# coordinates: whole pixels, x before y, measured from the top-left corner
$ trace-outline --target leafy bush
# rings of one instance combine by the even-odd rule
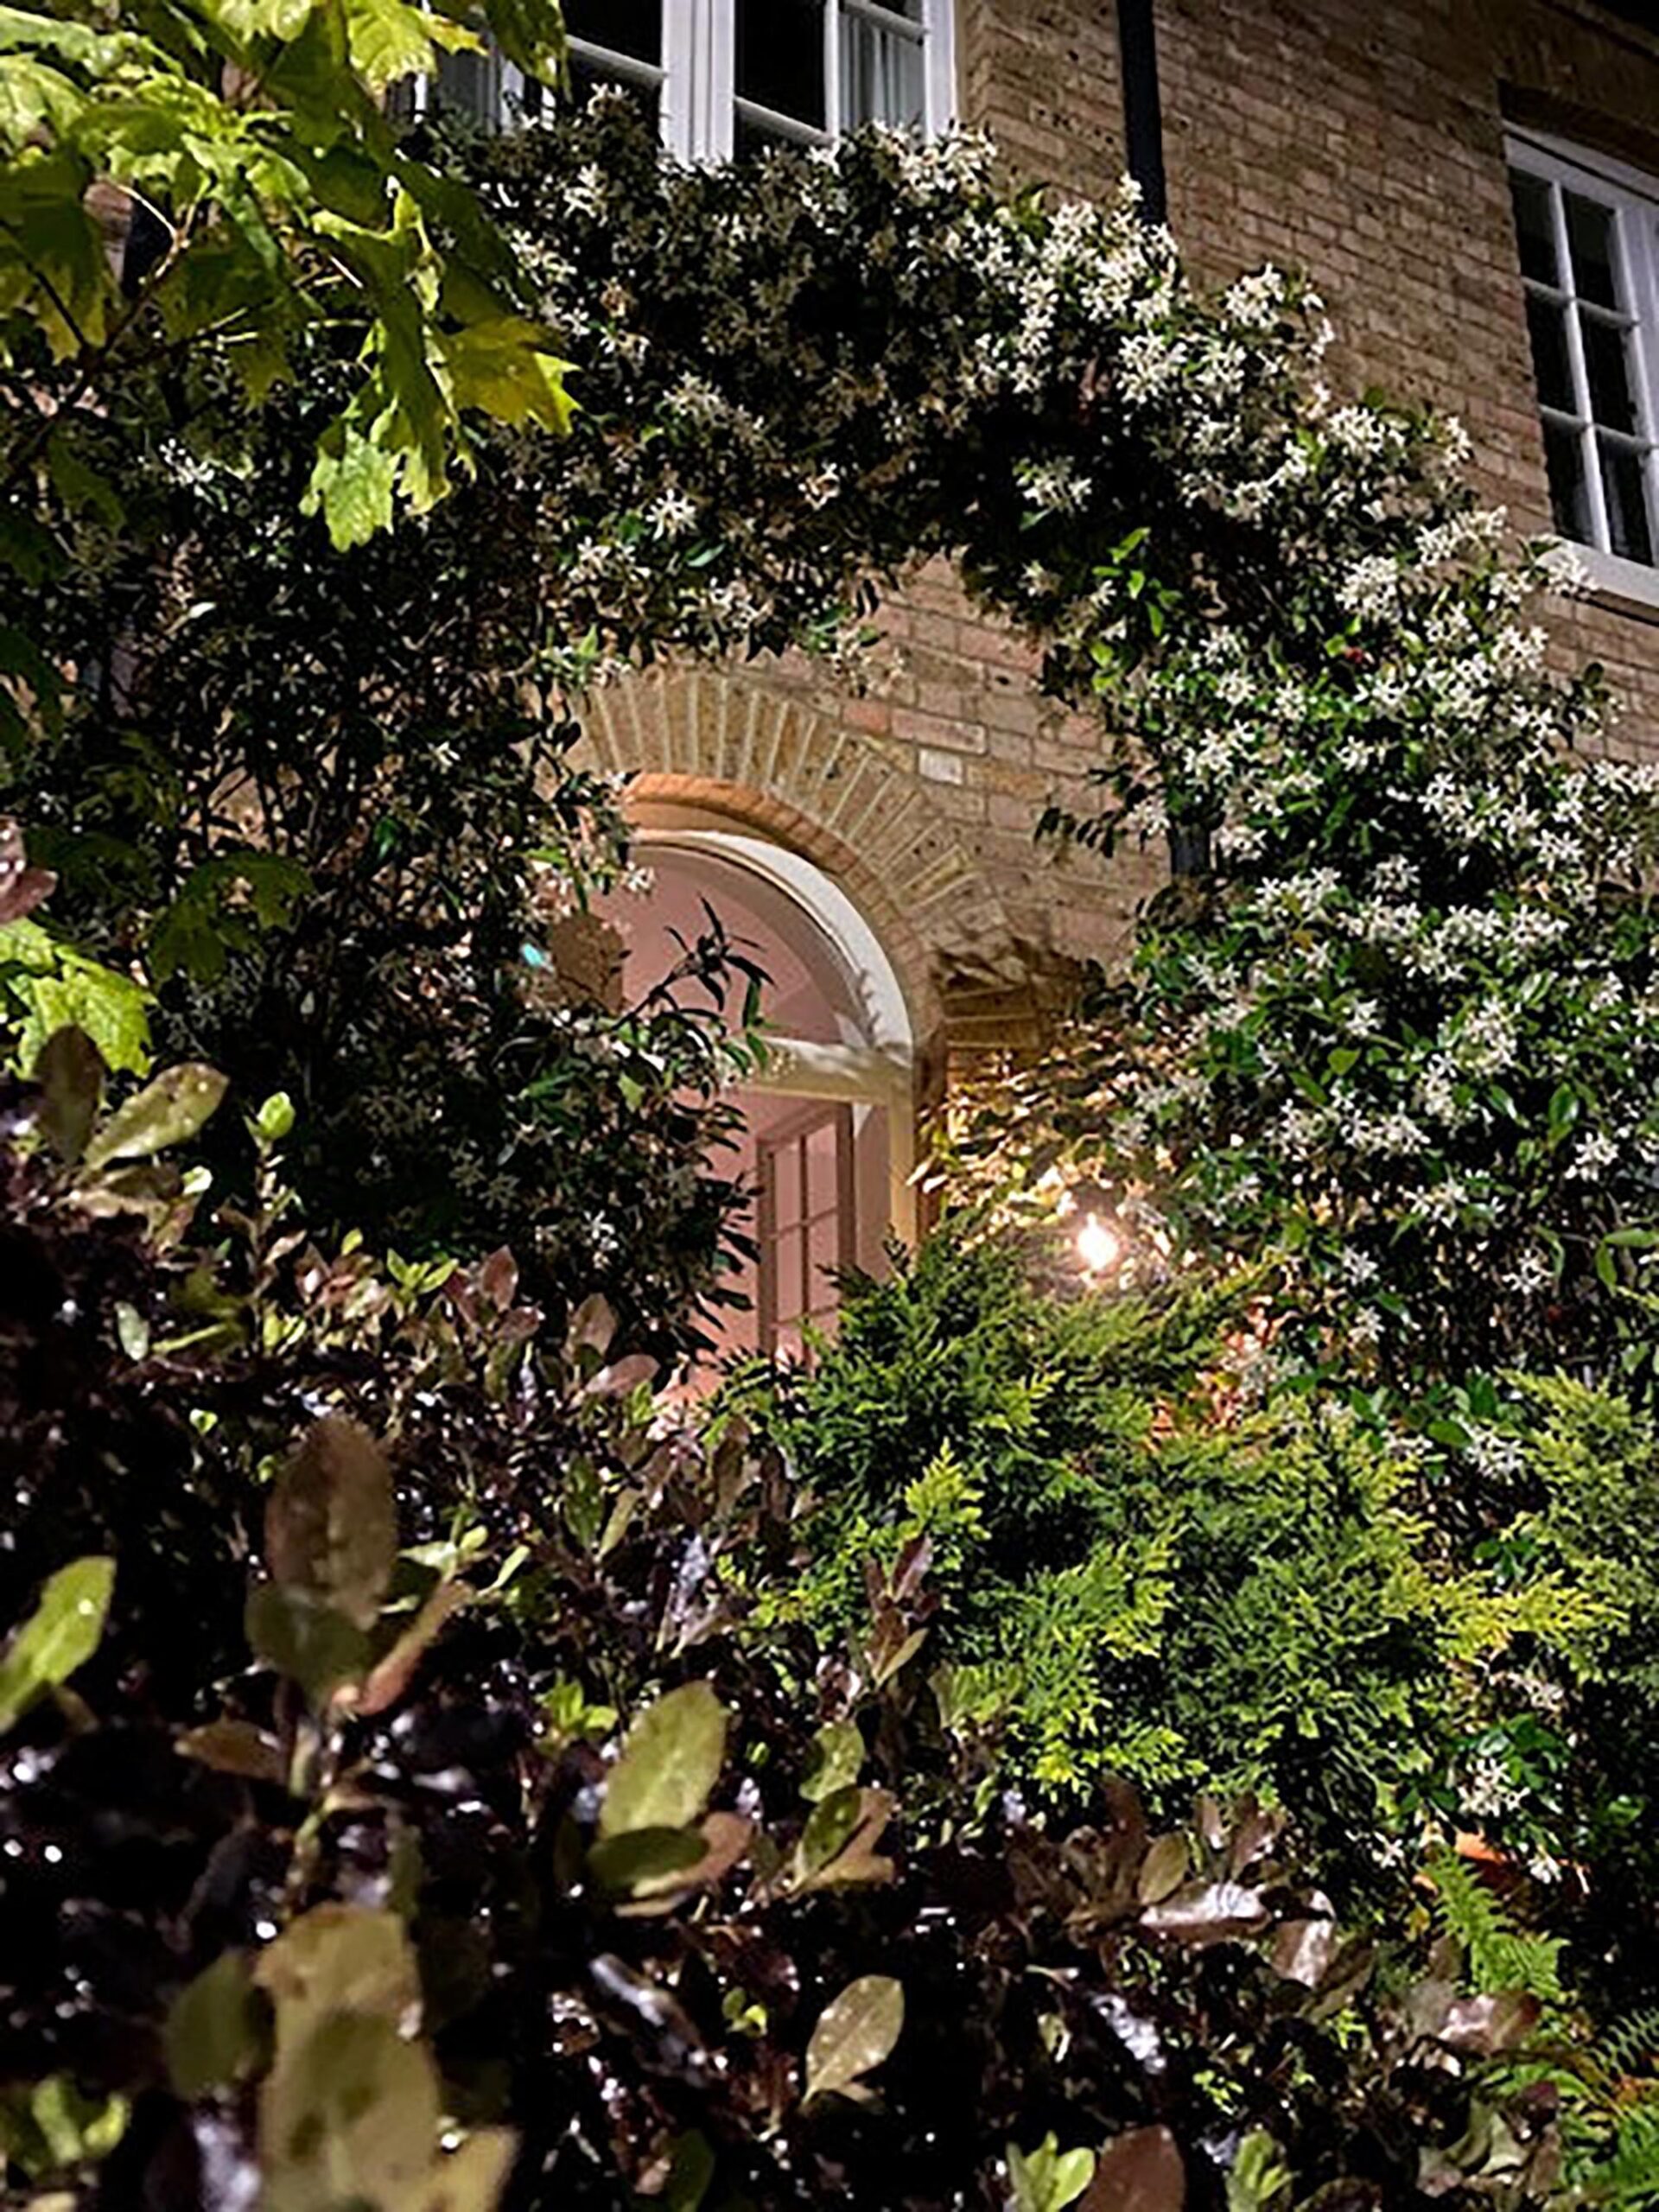
[[[1167,1804],[1198,1788],[1256,1790],[1287,1804],[1356,1879],[1437,1823],[1485,1827],[1522,1851],[1575,1854],[1586,1808],[1565,1806],[1553,1771],[1510,1781],[1502,1802],[1490,1794],[1491,1764],[1523,1720],[1567,1759],[1560,1710],[1583,1674],[1640,1696],[1640,1681],[1618,1655],[1647,1605],[1586,1484],[1536,1524],[1514,1504],[1471,1541],[1455,1542],[1411,1442],[1332,1391],[1281,1389],[1254,1404],[1223,1344],[1230,1300],[1191,1290],[1070,1296],[1033,1290],[1026,1249],[959,1218],[883,1281],[851,1284],[834,1343],[792,1375],[757,1370],[731,1394],[788,1452],[801,1487],[806,1573],[762,1594],[760,1613],[847,1629],[864,1615],[866,1558],[890,1565],[918,1543],[927,1547],[942,1700],[954,1715],[1002,1723],[1007,1777],[1075,1789],[1106,1772],[1127,1774]]]
[[[559,1333],[524,1305],[505,1253],[469,1271],[387,1269],[309,1243],[282,1182],[283,1101],[251,1117],[257,1203],[197,1232],[162,1147],[212,1102],[196,1081],[99,1117],[94,1064],[56,1044],[48,1093],[13,1103],[0,1433],[25,1476],[0,1595],[18,1627],[1,1663],[1,2140],[13,2177],[91,2207],[396,2206],[706,2204],[1057,2205],[1137,2185],[1152,2206],[1276,2206],[1327,2187],[1350,2206],[1548,2204],[1561,2154],[1549,2101],[1487,2072],[1522,2064],[1541,1999],[1444,1978],[1471,1945],[1442,1946],[1442,1979],[1413,1980],[1421,1912],[1383,1960],[1343,1937],[1277,1815],[1205,1805],[1193,1830],[1156,1832],[1125,1787],[1100,1792],[1080,1817],[1039,1824],[1010,1798],[963,1820],[982,1755],[970,1731],[943,1732],[918,1659],[930,1624],[919,1561],[892,1574],[874,1631],[848,1649],[788,1624],[738,1637],[760,1560],[786,1577],[797,1541],[779,1465],[732,1430],[710,1453],[652,1404],[638,1356],[607,1361],[608,1315],[593,1300]],[[1566,2000],[1555,1999],[1568,2054],[1590,2048]]]

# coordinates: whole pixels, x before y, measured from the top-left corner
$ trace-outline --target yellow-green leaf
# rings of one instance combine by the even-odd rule
[[[114,1582],[115,1562],[107,1557],[88,1556],[70,1563],[48,1579],[34,1612],[16,1631],[0,1662],[0,1733],[10,1728],[37,1699],[68,1679],[95,1651],[101,1637]]]
[[[600,1837],[611,1838],[644,1828],[685,1829],[699,1818],[717,1781],[724,1757],[728,1715],[707,1682],[695,1682],[664,1694],[633,1724],[609,1779],[599,1822]]]

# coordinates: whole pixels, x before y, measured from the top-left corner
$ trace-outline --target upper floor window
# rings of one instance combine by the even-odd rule
[[[1613,564],[1659,565],[1659,181],[1546,142],[1516,139],[1510,146],[1510,184],[1554,524],[1560,535]]]
[[[647,105],[667,147],[683,159],[718,161],[766,143],[826,144],[840,132],[874,120],[930,133],[945,127],[953,111],[952,0],[565,0],[572,90],[579,99],[599,83],[621,84]],[[483,56],[447,58],[439,78],[440,97],[493,123],[537,111],[542,95],[509,67]]]

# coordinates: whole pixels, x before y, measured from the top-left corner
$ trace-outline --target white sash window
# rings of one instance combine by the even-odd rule
[[[719,161],[767,143],[826,144],[842,132],[873,120],[931,135],[948,126],[955,111],[951,0],[565,0],[572,88],[578,99],[601,82],[625,86],[646,105],[667,147],[683,160]],[[447,57],[439,77],[439,99],[498,125],[535,115],[547,96],[510,66],[491,57]]]

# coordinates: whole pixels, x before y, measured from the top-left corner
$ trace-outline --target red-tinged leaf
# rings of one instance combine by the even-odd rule
[[[626,1916],[648,1916],[672,1910],[693,1891],[713,1886],[736,1866],[748,1850],[754,1834],[754,1824],[745,1817],[720,1810],[706,1815],[698,1831],[702,1848],[694,1861],[676,1870],[633,1881],[630,1901],[618,1909]]]
[[[250,1722],[224,1719],[187,1732],[178,1739],[177,1749],[181,1754],[219,1771],[254,1781],[280,1784],[285,1781],[286,1770],[281,1748],[276,1738]]]
[[[11,817],[0,818],[0,926],[22,918],[44,900],[55,886],[56,878],[49,871],[29,867],[21,825]]]
[[[1142,1912],[1140,1924],[1149,1932],[1166,1936],[1186,1944],[1198,1945],[1236,1940],[1259,1931],[1268,1919],[1268,1910],[1259,1892],[1235,1882],[1220,1881],[1177,1894]]]
[[[441,1582],[430,1593],[413,1619],[372,1667],[359,1688],[346,1685],[335,1702],[350,1704],[353,1710],[366,1716],[378,1713],[397,1701],[405,1693],[425,1652],[450,1617],[475,1595],[470,1585],[457,1580]]]
[[[1184,2162],[1173,2137],[1165,2126],[1148,2126],[1115,2138],[1100,2153],[1091,2184],[1081,2201],[1077,2212],[1183,2212],[1186,2198]]]
[[[625,1396],[641,1386],[652,1384],[658,1371],[659,1363],[652,1355],[637,1352],[601,1369],[584,1387],[581,1395],[584,1402]]]
[[[290,1592],[301,1592],[365,1630],[373,1624],[390,1581],[397,1554],[396,1512],[390,1468],[379,1445],[357,1423],[341,1415],[328,1415],[313,1425],[276,1480],[265,1515],[265,1551],[276,1582]]]
[[[572,1314],[567,1332],[567,1357],[574,1360],[584,1353],[591,1353],[602,1360],[614,1338],[617,1325],[614,1313],[602,1294],[594,1294],[584,1299]]]
[[[1487,2057],[1515,2050],[1533,2032],[1542,2008],[1536,1999],[1519,1991],[1452,2000],[1438,2031],[1438,2040],[1453,2049]]]
[[[480,1294],[500,1313],[505,1313],[512,1305],[518,1282],[518,1263],[509,1248],[502,1247],[487,1257],[479,1269],[478,1284]]]
[[[893,1800],[884,1789],[870,1788],[836,1794],[815,1809],[791,1870],[791,1886],[801,1892],[826,1888],[882,1885],[893,1878],[893,1862],[874,1848],[892,1821]],[[835,1834],[827,1851],[821,1843],[808,1850],[808,1840],[818,1830],[828,1840],[837,1827],[845,1835]],[[856,1803],[849,1806],[843,1802],[856,1797]]]
[[[1276,1933],[1270,1956],[1273,1967],[1281,1977],[1311,1988],[1318,1987],[1325,1976],[1334,1954],[1337,1940],[1336,1923],[1326,1918],[1312,1918],[1287,1923]]]

